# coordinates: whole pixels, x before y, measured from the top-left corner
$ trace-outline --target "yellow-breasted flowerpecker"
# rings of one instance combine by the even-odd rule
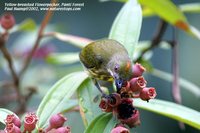
[[[89,72],[90,76],[93,78],[98,89],[102,92],[98,84],[97,80],[114,81],[118,92],[120,91],[120,90],[126,82],[126,81],[130,80],[133,74],[132,69],[132,64],[127,51],[120,43],[114,40],[110,39],[102,39],[104,40],[99,40],[91,43],[84,47],[80,53],[79,56],[82,63]]]

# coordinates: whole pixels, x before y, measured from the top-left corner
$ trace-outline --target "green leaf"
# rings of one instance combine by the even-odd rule
[[[81,114],[84,124],[86,127],[90,124],[93,119],[101,113],[101,109],[99,108],[97,103],[94,103],[94,99],[99,93],[98,89],[94,86],[94,84],[91,79],[88,79],[84,81],[81,85],[78,90],[78,94],[80,110]]]
[[[191,35],[199,39],[200,39],[200,33],[197,29],[192,26],[189,25],[186,18],[179,8],[171,1],[167,0],[150,0],[152,1],[146,0],[139,0],[139,1],[142,5],[147,7],[151,9],[149,10],[147,9],[148,14],[150,11],[151,10],[160,17],[169,23],[185,31]]]
[[[199,39],[200,41],[200,31],[193,26],[190,25],[190,29],[189,34],[190,34],[195,37]]]
[[[194,84],[187,80],[182,78],[179,78],[179,83],[182,89],[184,89],[190,92],[195,96],[198,98],[200,98],[200,88]],[[156,69],[152,69],[154,70],[149,74],[153,74],[152,75],[160,78],[167,81],[171,82],[173,81],[173,77],[172,74]]]
[[[19,25],[18,30],[23,31],[32,31],[36,29],[36,24],[34,20],[30,18],[29,18],[25,20]]]
[[[119,122],[116,117],[112,117],[108,123],[105,129],[104,128],[104,133],[110,133],[112,129],[116,126],[116,124],[120,123]]]
[[[56,76],[59,78],[63,77],[65,75],[70,73],[79,71],[83,71],[83,66],[80,64],[75,64],[68,66],[67,69],[64,67],[59,67],[59,68],[58,70],[56,65],[54,68],[55,70],[56,68]],[[65,71],[65,73],[62,72]]]
[[[69,99],[65,104],[65,106],[63,103],[63,107],[62,111],[63,109],[62,113],[65,113],[69,111],[75,107],[78,106],[78,100],[73,99]]]
[[[84,133],[90,133],[90,132],[95,125],[99,119],[106,115],[106,113],[103,113],[101,114],[94,119],[93,120],[90,124],[86,129]]]
[[[69,43],[70,43],[79,48],[82,48],[93,41],[94,40],[90,40],[90,39],[77,36],[66,34],[64,34],[56,32],[53,32],[46,35],[47,36],[52,36],[58,39],[59,40]]]
[[[179,6],[180,10],[187,13],[200,13],[200,3],[186,3],[188,4],[183,4]]]
[[[129,0],[122,8],[115,19],[112,26],[109,36],[110,39],[114,39],[118,41],[124,45],[128,52],[131,58],[133,54],[135,46],[138,42],[142,21],[142,13],[140,5],[137,2],[137,0]]]
[[[180,26],[182,25],[177,25],[180,23],[185,24],[183,25],[188,26],[186,18],[181,11],[177,8],[175,4],[169,0],[150,0],[152,1],[146,0],[139,0],[139,1],[142,5],[147,7],[151,9],[153,11],[159,16],[168,22],[174,25],[176,25],[180,28],[184,28],[182,27]]]
[[[85,79],[87,79],[88,75],[86,73],[82,72],[75,72],[77,73],[72,73],[64,77],[55,84],[48,92],[43,99],[37,111],[37,115],[40,119],[38,123],[38,127],[41,128],[45,127],[45,126],[48,122],[49,117],[54,114],[65,111],[68,108],[72,108],[70,107],[72,106],[68,107],[68,101],[69,99],[74,93]]]
[[[75,52],[70,52],[72,53],[54,53],[50,54],[46,57],[46,61],[49,63],[54,64],[70,64],[75,63],[79,61],[79,53]]]
[[[181,11],[185,13],[200,13],[200,3],[188,3],[186,4],[182,4],[178,6]],[[146,17],[152,16],[155,15],[155,12],[150,9],[151,8],[145,7],[143,9],[143,16]]]
[[[104,113],[100,115],[94,119],[85,131],[84,133],[105,133],[107,132],[104,132],[105,128],[106,128],[107,124],[111,119],[112,117],[112,113]]]
[[[160,114],[161,115],[171,118],[176,120],[187,124],[195,128],[200,129],[200,112],[197,111],[181,105],[175,103],[169,102],[163,100],[153,99],[148,102],[143,101],[139,99],[134,99],[134,103],[133,101],[134,106],[145,110]]]
[[[0,122],[4,124],[5,124],[5,121],[4,120],[6,119],[7,115],[12,114],[17,115],[15,114],[11,111],[3,108],[0,108]]]
[[[143,7],[142,9],[142,13],[143,17],[150,17],[156,15],[154,11],[153,12],[150,8],[146,7]]]
[[[192,7],[196,4],[192,5],[183,7],[185,6],[183,6],[179,8],[171,1],[169,0],[138,0],[139,3],[143,6],[144,6],[143,11],[143,15],[150,16],[154,14],[158,15],[160,17],[166,21],[167,22],[185,31],[189,34],[199,39],[200,39],[200,31],[198,30],[194,27],[189,25],[186,18],[181,10],[182,9],[188,10],[187,11],[192,9]],[[197,4],[191,12],[199,12],[199,4]],[[115,1],[121,2],[125,2],[128,0],[112,0]],[[112,1],[110,0],[100,0],[104,2],[107,1]]]
[[[34,31],[36,28],[36,24],[34,20],[30,18],[25,19],[22,23],[21,23],[17,25],[14,27],[13,28],[12,30],[11,28],[11,32],[24,31],[29,31],[27,32]]]

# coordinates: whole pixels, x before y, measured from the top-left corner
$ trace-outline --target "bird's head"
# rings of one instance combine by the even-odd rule
[[[132,64],[129,58],[127,59],[123,59],[119,60],[121,59],[116,60],[113,62],[111,64],[109,68],[109,71],[113,78],[115,82],[115,84],[117,88],[117,90],[119,90],[124,86],[126,85],[127,81],[128,81],[132,78],[133,74],[132,69]]]

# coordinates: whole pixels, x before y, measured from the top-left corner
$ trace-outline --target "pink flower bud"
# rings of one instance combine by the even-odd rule
[[[15,24],[15,19],[13,15],[9,13],[5,13],[1,18],[1,25],[4,29],[8,30],[12,28]]]
[[[5,123],[10,123],[8,124],[12,123],[16,126],[20,128],[21,126],[21,122],[18,116],[14,115],[15,114],[10,114],[9,116],[8,114],[5,120]]]
[[[122,125],[118,125],[110,131],[112,132],[110,133],[130,133],[130,131]]]
[[[48,133],[71,133],[70,127],[66,126],[68,127],[62,127],[55,129],[53,129],[47,132]]]
[[[36,125],[36,124],[38,120],[37,116],[33,113],[30,113],[26,115],[24,121],[24,127],[25,131],[31,132],[31,131],[35,129]]]
[[[113,93],[109,95],[111,96],[108,98],[108,103],[111,107],[115,107],[121,103],[121,96],[117,93]]]
[[[141,65],[142,64],[136,63],[137,64],[133,65],[132,70],[133,68],[133,77],[137,77],[142,76],[143,72],[147,70]]]
[[[6,124],[5,130],[4,128],[5,133],[21,133],[20,128],[16,126],[12,123],[10,123]]]
[[[131,115],[132,116],[126,119],[120,119],[120,121],[124,124],[128,125],[130,128],[135,127],[139,125],[140,125],[140,118],[139,111],[137,110],[133,110],[133,114]]]
[[[61,127],[57,129],[56,128],[56,133],[71,133],[70,127],[66,126],[68,127]]]
[[[56,129],[52,129],[49,131],[46,130],[45,133],[56,133]]]
[[[156,95],[156,91],[155,88],[151,87],[147,87],[143,88],[140,92],[140,95],[139,95],[142,100],[149,101],[147,100],[151,99],[155,98],[157,94]]]
[[[146,87],[147,82],[144,78],[143,76],[139,76],[141,77],[132,78],[130,81],[130,90],[133,92],[140,92],[138,91],[142,90],[142,88]]]
[[[108,103],[108,99],[106,98],[102,98],[100,103],[99,106],[103,112],[112,112],[112,108]]]
[[[56,114],[52,115],[49,121],[49,122],[51,129],[54,128],[58,128],[63,126],[65,122],[66,120],[67,122],[67,118],[66,118],[60,113],[58,114]]]

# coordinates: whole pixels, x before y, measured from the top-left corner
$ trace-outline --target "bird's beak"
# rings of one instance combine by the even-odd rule
[[[120,90],[123,86],[123,82],[124,82],[120,77],[119,79],[115,79],[115,84],[118,92],[119,90],[120,92]]]

